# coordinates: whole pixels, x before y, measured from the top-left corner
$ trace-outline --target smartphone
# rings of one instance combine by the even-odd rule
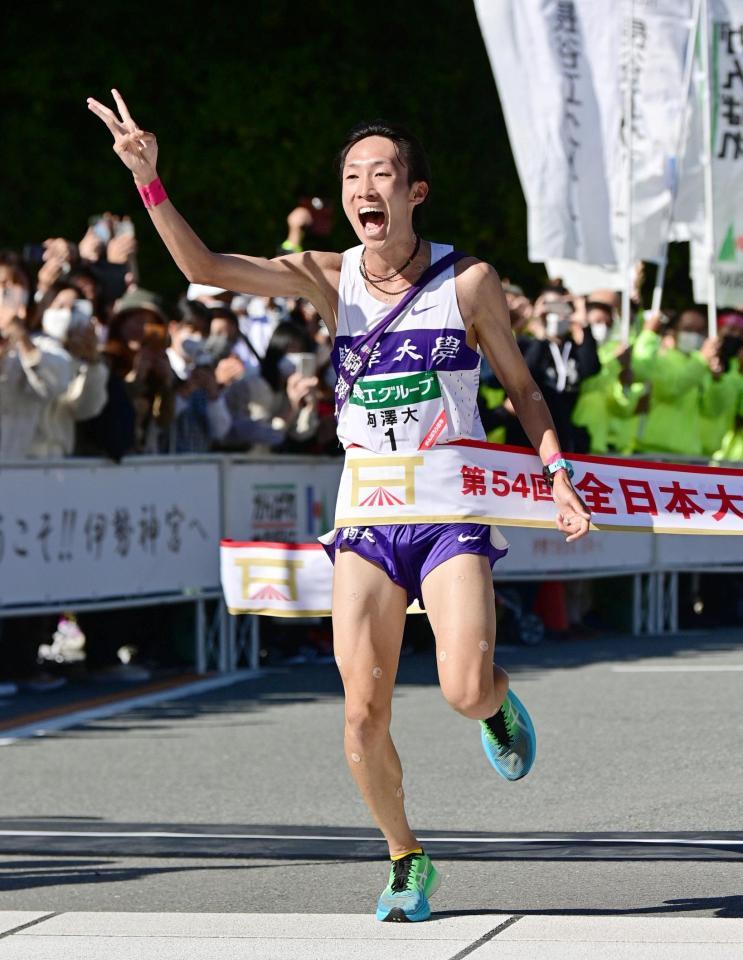
[[[111,230],[108,220],[101,215],[94,215],[90,217],[88,222],[90,227],[103,244],[107,244],[111,239]]]
[[[317,368],[317,356],[313,353],[286,353],[287,358],[294,366],[295,372],[306,378],[315,376]]]
[[[554,313],[562,319],[566,319],[572,315],[574,311],[574,307],[572,302],[565,300],[555,300],[548,303],[550,313]]]
[[[44,248],[43,244],[36,244],[31,243],[24,245],[22,252],[23,260],[30,264],[37,265],[43,263]]]
[[[134,236],[135,230],[133,222],[128,219],[123,219],[114,224],[114,236],[117,237],[123,235],[129,235]]]
[[[318,236],[328,236],[332,231],[334,207],[331,200],[315,196],[299,198],[298,205],[308,210],[312,216],[312,232]]]

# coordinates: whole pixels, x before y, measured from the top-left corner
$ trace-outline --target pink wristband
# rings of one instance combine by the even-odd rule
[[[138,190],[146,208],[150,209],[164,202],[168,197],[161,180],[157,178],[149,184],[145,186],[137,186]]]
[[[550,465],[556,461],[563,458],[563,452],[558,452],[551,456],[547,461],[546,465]]]

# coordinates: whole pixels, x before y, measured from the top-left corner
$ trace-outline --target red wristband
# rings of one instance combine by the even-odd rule
[[[548,466],[560,459],[564,456],[562,452],[559,452],[552,455],[547,461],[546,465]]]
[[[149,184],[145,186],[136,185],[138,190],[146,208],[150,209],[164,202],[168,197],[161,180],[157,178]]]

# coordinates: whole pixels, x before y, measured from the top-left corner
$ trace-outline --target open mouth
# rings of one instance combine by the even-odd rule
[[[367,207],[362,207],[359,212],[359,218],[365,235],[369,237],[375,237],[383,230],[386,218],[383,210]]]

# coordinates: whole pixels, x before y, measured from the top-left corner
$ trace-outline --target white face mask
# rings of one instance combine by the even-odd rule
[[[690,331],[680,331],[677,336],[676,346],[682,352],[686,354],[699,350],[702,346],[704,342],[704,335]]]
[[[71,307],[61,308],[47,308],[42,317],[42,329],[46,335],[62,342],[66,340],[71,327],[85,327],[90,322],[92,315],[92,304],[86,300],[76,300]]]
[[[72,321],[72,312],[71,308],[47,308],[42,317],[42,328],[44,333],[48,336],[60,341],[65,340]]]
[[[598,322],[591,325],[591,331],[597,344],[603,344],[607,339],[609,331],[609,326],[605,323]]]

